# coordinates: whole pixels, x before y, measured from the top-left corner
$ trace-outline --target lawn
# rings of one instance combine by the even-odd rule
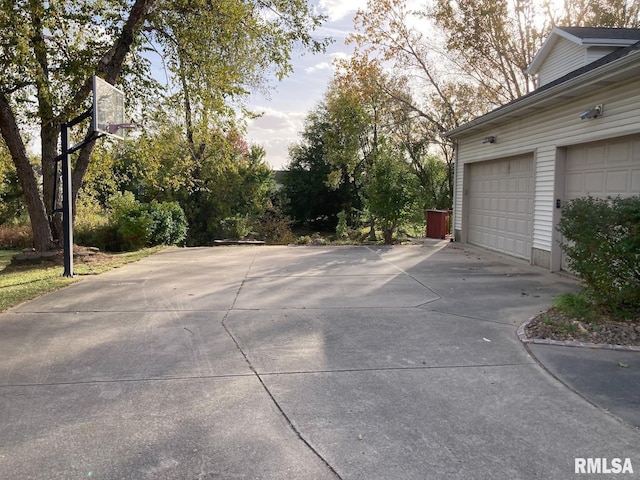
[[[46,293],[56,290],[81,280],[82,276],[99,274],[104,272],[141,259],[159,251],[165,247],[156,247],[118,254],[100,254],[88,260],[75,263],[74,268],[75,278],[66,278],[62,276],[63,268],[60,264],[44,262],[36,265],[15,266],[11,265],[12,256],[17,252],[13,250],[0,250],[0,312]]]

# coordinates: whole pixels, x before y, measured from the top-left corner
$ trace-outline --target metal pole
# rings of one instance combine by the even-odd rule
[[[62,204],[63,216],[64,257],[64,268],[63,277],[74,277],[73,266],[73,227],[72,204],[72,187],[71,166],[69,150],[69,141],[68,124],[64,123],[61,126],[62,165],[63,206]]]

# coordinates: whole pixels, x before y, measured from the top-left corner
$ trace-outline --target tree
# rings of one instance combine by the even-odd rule
[[[321,103],[306,117],[301,141],[290,148],[289,154],[290,158],[286,174],[283,179],[283,191],[288,200],[287,210],[298,226],[316,229],[334,229],[337,222],[337,214],[341,211],[360,207],[360,200],[355,194],[349,181],[334,181],[333,188],[329,184],[329,179],[333,171],[333,165],[328,159],[325,137],[331,128],[328,118],[329,114],[325,103]]]
[[[207,130],[199,125],[195,126],[193,139],[204,147],[195,159],[190,150],[191,142],[185,137],[183,126],[162,122],[155,133],[148,131],[135,140],[125,143],[114,143],[108,148],[101,148],[102,161],[93,163],[86,178],[95,182],[85,186],[85,195],[90,192],[104,209],[108,199],[116,192],[131,191],[140,202],[149,203],[155,201],[178,202],[184,211],[189,224],[189,244],[208,244],[214,236],[221,235],[222,223],[227,219],[246,217],[252,227],[260,216],[271,207],[271,197],[275,187],[271,168],[265,161],[265,152],[261,147],[247,145],[239,129],[232,127],[229,131],[213,128]],[[107,171],[111,176],[105,179]]]
[[[370,180],[366,187],[367,192],[366,203],[370,214],[376,217],[379,226],[382,230],[385,244],[393,244],[393,236],[400,225],[414,216],[416,208],[419,203],[419,192],[417,178],[411,174],[409,167],[404,161],[404,156],[401,151],[396,150],[390,145],[383,141],[378,150],[371,174]]]
[[[24,204],[22,201],[22,192],[18,185],[16,171],[10,156],[6,150],[0,144],[0,225],[21,217],[25,212]]]
[[[52,227],[55,168],[53,160],[57,153],[60,125],[85,110],[91,89],[90,77],[95,73],[113,84],[117,82],[137,97],[154,94],[158,86],[152,79],[149,62],[142,54],[153,48],[162,54],[181,91],[177,98],[183,102],[187,130],[195,123],[192,106],[206,106],[197,113],[203,117],[219,111],[220,106],[245,94],[248,86],[263,85],[264,73],[272,69],[281,77],[290,71],[290,50],[297,43],[311,49],[322,49],[326,43],[312,38],[311,33],[322,21],[303,0],[134,0],[77,0],[65,2],[50,2],[43,0],[0,0],[0,66],[3,70],[0,86],[0,131],[14,163],[30,215],[36,248],[44,250],[51,245],[52,235],[59,235]],[[37,124],[42,156],[43,191],[40,195],[36,174],[27,153],[28,129]],[[94,142],[90,142],[77,156],[73,174],[74,199],[87,170]]]

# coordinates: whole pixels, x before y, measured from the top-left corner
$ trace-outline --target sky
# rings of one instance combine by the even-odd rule
[[[319,12],[327,16],[329,20],[314,33],[320,37],[331,37],[334,41],[323,54],[293,54],[293,73],[281,82],[276,83],[268,96],[257,94],[252,96],[249,101],[249,106],[252,111],[263,113],[260,118],[248,122],[247,139],[250,143],[260,145],[265,149],[267,162],[276,170],[284,169],[288,162],[288,146],[298,142],[306,116],[321,100],[333,75],[332,61],[337,58],[349,58],[354,47],[345,45],[345,39],[353,30],[353,18],[357,9],[366,7],[366,0],[310,0],[310,3],[317,6]]]

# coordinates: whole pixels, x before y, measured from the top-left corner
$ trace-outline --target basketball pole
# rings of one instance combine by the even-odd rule
[[[71,166],[69,150],[68,146],[69,140],[68,124],[64,123],[61,126],[62,162],[62,176],[63,198],[62,206],[63,220],[64,256],[64,268],[63,277],[74,277],[73,262],[73,220],[72,203]]]
[[[62,162],[62,209],[53,211],[62,212],[63,216],[63,236],[64,258],[64,266],[63,277],[74,277],[73,258],[73,210],[72,187],[71,160],[70,155],[101,136],[93,134],[73,147],[69,147],[69,128],[70,128],[91,117],[93,113],[93,109],[91,108],[72,120],[61,125],[61,155],[54,160]]]

